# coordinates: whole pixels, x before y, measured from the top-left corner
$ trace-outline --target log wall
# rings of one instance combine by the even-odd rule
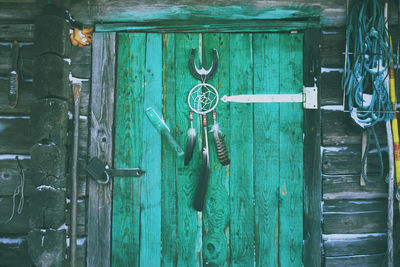
[[[341,88],[341,78],[343,74],[345,43],[345,28],[323,28],[321,38],[321,69],[320,92],[321,115],[322,197],[322,224],[323,262],[325,266],[380,266],[385,262],[387,243],[386,239],[387,223],[387,197],[388,187],[384,179],[380,179],[377,183],[360,186],[361,158],[361,138],[362,132],[353,124],[349,113],[341,111],[343,92]],[[368,162],[368,171],[370,179],[378,179],[379,163],[374,143],[370,147]],[[387,152],[386,131],[384,125],[378,125],[377,133],[384,152],[385,174],[387,167]],[[391,29],[394,40],[398,40],[400,29],[397,25],[393,25]],[[394,256],[398,261],[398,255]]]
[[[68,36],[69,26],[55,17],[56,23],[46,20],[40,26],[44,32],[36,31],[41,8],[47,1],[33,1],[0,2],[0,163],[0,266],[25,266],[49,264],[55,266],[68,263],[69,252],[71,167],[69,160],[72,146],[70,135],[73,131],[73,111],[71,77],[83,79],[80,114],[78,173],[77,266],[86,266],[86,212],[87,198],[85,165],[87,161],[88,125],[91,61],[91,47],[71,47]],[[8,94],[10,83],[9,75],[12,67],[12,47],[14,40],[18,41],[19,51],[18,68],[20,72],[18,103],[13,109],[8,105]],[[18,156],[25,173],[24,192],[24,206],[20,214],[15,210],[13,219],[7,223],[12,213],[13,194],[20,181],[20,174],[15,156]],[[46,28],[66,28],[52,33],[53,40],[64,40],[64,44],[50,43],[38,45],[38,39],[45,39]],[[44,252],[52,251],[53,258],[43,258]],[[5,14],[5,10],[12,7],[16,12]],[[55,36],[61,32],[65,33],[65,37]],[[55,83],[43,82],[52,78]],[[19,197],[16,197],[16,206],[18,206]]]

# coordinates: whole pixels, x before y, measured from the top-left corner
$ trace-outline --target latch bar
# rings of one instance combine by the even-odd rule
[[[317,109],[318,105],[318,92],[317,87],[303,87],[303,93],[293,94],[265,94],[247,95],[243,95],[223,96],[221,99],[222,102],[249,103],[303,103],[303,107],[306,109]]]

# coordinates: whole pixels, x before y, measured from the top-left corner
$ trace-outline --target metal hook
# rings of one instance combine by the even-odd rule
[[[189,67],[190,71],[193,76],[194,77],[204,83],[208,80],[212,79],[215,75],[218,67],[218,51],[215,49],[213,49],[213,59],[211,67],[207,70],[202,66],[199,70],[194,62],[194,61],[196,50],[197,49],[192,49],[190,54],[189,61]]]

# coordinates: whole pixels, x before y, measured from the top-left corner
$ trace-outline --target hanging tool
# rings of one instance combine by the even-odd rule
[[[169,127],[165,124],[164,120],[159,116],[153,108],[149,107],[145,110],[145,112],[148,118],[152,124],[157,130],[160,133],[166,137],[169,143],[175,150],[178,156],[183,156],[184,154],[183,150],[182,149],[178,144],[173,136],[171,135]]]
[[[12,52],[12,67],[9,74],[10,85],[8,95],[9,106],[12,108],[15,108],[18,102],[19,80],[19,69],[18,65],[19,53],[19,46],[17,41],[13,41]]]
[[[77,238],[76,234],[77,222],[77,165],[78,161],[79,139],[79,127],[80,109],[81,87],[81,83],[73,84],[74,108],[74,133],[73,144],[72,167],[72,171],[71,206],[71,261],[70,259],[71,266],[76,266],[76,245]]]
[[[16,200],[19,194],[20,195],[17,212],[17,213],[21,215],[24,204],[24,194],[25,178],[25,174],[22,166],[18,157],[17,155],[16,157],[17,165],[19,172],[20,182],[14,190],[12,200],[13,198],[13,203],[12,212],[10,218],[4,223],[9,223],[13,218],[15,214]]]

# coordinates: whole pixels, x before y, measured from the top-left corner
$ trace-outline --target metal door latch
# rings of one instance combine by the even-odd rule
[[[248,103],[295,103],[293,102],[303,103],[303,109],[318,109],[318,91],[317,87],[303,87],[303,92],[296,94],[267,94],[247,95],[243,95],[223,96],[221,99],[222,102],[227,102]]]
[[[110,181],[110,177],[140,177],[146,172],[138,168],[116,169],[110,169],[110,167],[109,166],[104,164],[99,158],[95,157],[89,161],[89,162],[85,169],[89,176],[97,182],[97,183],[102,184],[106,184]]]

